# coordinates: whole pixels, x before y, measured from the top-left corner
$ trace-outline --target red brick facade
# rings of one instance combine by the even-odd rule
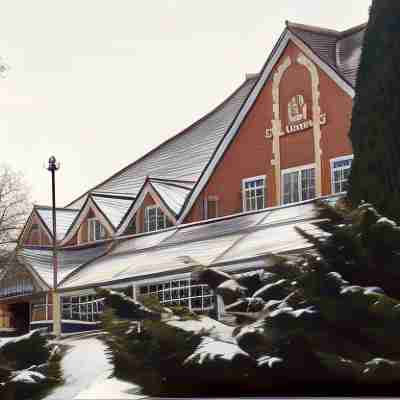
[[[277,206],[275,176],[274,166],[270,164],[273,157],[272,140],[265,137],[266,130],[270,128],[273,115],[272,76],[282,61],[289,56],[293,61],[298,57],[300,50],[295,44],[289,43],[250,111],[243,122],[234,140],[226,152],[184,222],[193,222],[203,219],[203,201],[208,196],[217,196],[219,200],[218,211],[220,216],[242,212],[242,180],[246,178],[265,175],[267,184],[266,207]],[[352,154],[351,146],[348,135],[352,105],[352,98],[340,88],[330,77],[318,68],[321,113],[326,113],[327,119],[326,125],[321,126],[322,133],[321,146],[322,154],[321,159],[322,195],[331,195],[331,180],[330,159],[337,157]],[[280,107],[283,130],[288,123],[288,105],[293,96],[303,95],[310,116],[313,102],[311,77],[309,71],[302,65],[293,63],[284,74],[280,86]],[[280,137],[281,170],[315,163],[313,129],[311,128],[299,132],[286,134]]]

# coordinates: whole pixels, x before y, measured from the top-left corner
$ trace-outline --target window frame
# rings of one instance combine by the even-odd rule
[[[314,181],[314,187],[315,193],[313,198],[307,199],[302,199],[302,192],[301,175],[301,171],[314,169],[314,178],[315,180],[316,168],[315,162],[311,164],[308,164],[289,168],[281,170],[281,205],[290,205],[299,203],[317,198],[316,191],[316,186]],[[284,175],[293,173],[298,172],[298,187],[299,201],[286,203],[284,201],[285,192],[284,189]]]
[[[171,226],[168,226],[168,222],[170,222],[166,214],[160,206],[156,204],[148,206],[145,207],[144,218],[144,232],[157,232],[161,230],[169,228]],[[154,230],[149,230],[149,223],[150,223],[149,219],[149,215],[148,211],[152,209],[156,209],[156,217],[155,215],[156,223],[156,229]],[[159,217],[158,212],[162,212],[161,213],[163,217],[163,227],[159,228],[158,225],[158,221]]]
[[[89,242],[93,242],[106,239],[107,233],[106,229],[102,223],[100,222],[98,218],[94,217],[87,219],[88,229],[87,235],[88,241]],[[104,237],[101,237],[97,238],[96,235],[96,222],[100,227],[100,231],[98,232],[104,231]],[[91,235],[91,231],[93,228],[93,235],[94,239],[92,239]]]
[[[341,156],[334,158],[330,159],[331,180],[331,194],[341,194],[346,193],[346,191],[336,192],[335,193],[335,189],[334,172],[339,168],[334,168],[334,163],[337,162],[351,160],[351,163],[349,169],[351,169],[354,156],[353,154],[349,155]]]
[[[179,305],[187,307],[189,310],[197,312],[208,312],[214,308],[214,293],[208,285],[197,281],[189,277],[176,278],[176,279],[162,280],[158,281],[146,282],[136,285],[137,296],[145,296],[152,295],[157,296],[161,304],[166,307]]]
[[[267,184],[266,175],[258,175],[260,176],[256,176],[242,179],[242,211],[245,212],[258,211],[266,208],[266,202],[267,194],[266,196]],[[246,183],[254,181],[258,181],[256,180],[263,180],[263,206],[262,208],[248,209],[247,210],[246,203],[246,193],[247,191],[256,190],[254,189],[250,189],[246,188]],[[257,196],[254,197],[257,199]]]

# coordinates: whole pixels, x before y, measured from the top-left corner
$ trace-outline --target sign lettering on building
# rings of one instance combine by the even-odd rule
[[[307,106],[302,95],[295,95],[290,101],[288,105],[288,123],[285,127],[285,133],[290,134],[300,132],[312,128],[314,124],[313,119],[308,118],[308,112]],[[320,118],[320,126],[326,125],[327,121],[327,117],[326,113],[321,113]],[[266,129],[266,138],[272,138],[273,132],[272,128]]]

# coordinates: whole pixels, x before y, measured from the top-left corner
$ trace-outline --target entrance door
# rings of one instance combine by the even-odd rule
[[[29,332],[30,318],[30,310],[29,303],[25,302],[10,304],[10,310],[12,317],[13,326],[19,334],[23,334]]]

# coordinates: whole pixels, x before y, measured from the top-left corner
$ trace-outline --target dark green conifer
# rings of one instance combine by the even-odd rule
[[[370,18],[366,32],[356,88],[350,137],[352,142],[354,153],[354,159],[350,181],[349,196],[352,202],[356,207],[362,199],[373,204],[379,211],[392,218],[400,221],[400,137],[399,133],[400,125],[400,2],[396,0],[374,0],[370,10]]]

